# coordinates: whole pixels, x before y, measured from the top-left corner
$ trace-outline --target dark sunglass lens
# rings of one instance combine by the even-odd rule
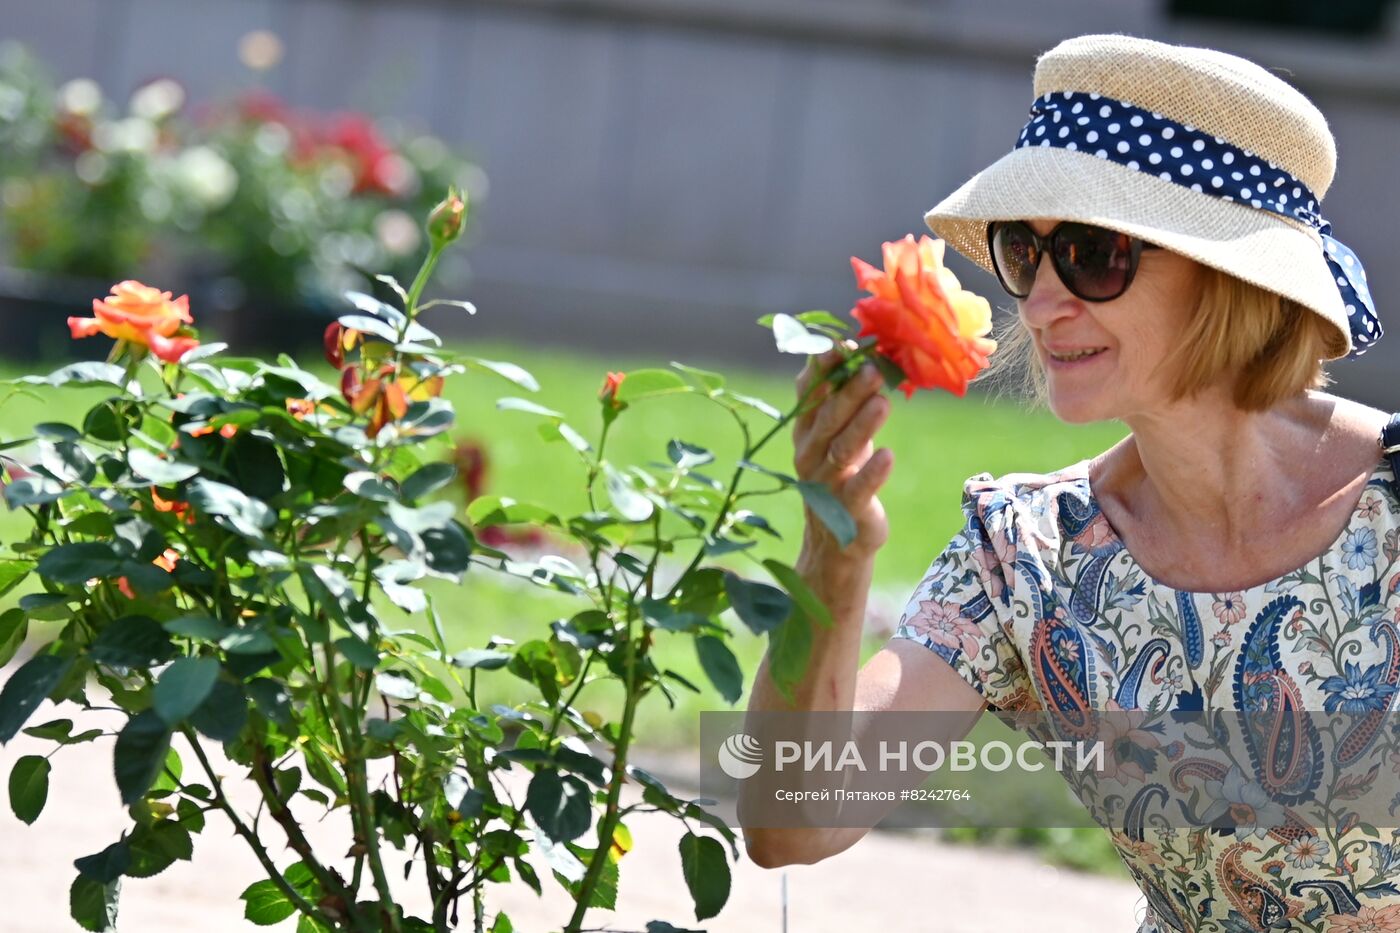
[[[1015,297],[1022,298],[1028,296],[1034,283],[1040,256],[1033,232],[1023,223],[998,223],[993,226],[991,241],[993,258],[1004,287]]]
[[[1093,300],[1107,300],[1121,295],[1129,281],[1133,253],[1131,236],[1100,227],[1066,222],[1057,229],[1052,247],[1056,265],[1066,285],[1080,297]]]

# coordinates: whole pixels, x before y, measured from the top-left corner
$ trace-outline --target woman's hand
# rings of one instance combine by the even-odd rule
[[[824,524],[807,509],[801,562],[829,566],[833,563],[869,562],[888,537],[888,521],[877,494],[893,468],[893,453],[887,448],[876,449],[872,438],[888,417],[891,403],[881,392],[883,378],[874,364],[867,362],[839,390],[827,383],[815,391],[807,411],[794,421],[794,465],[799,479],[826,484],[854,518],[857,530],[855,540],[843,550]],[[814,380],[822,379],[843,359],[839,349],[810,359],[796,380],[799,397],[804,395]]]

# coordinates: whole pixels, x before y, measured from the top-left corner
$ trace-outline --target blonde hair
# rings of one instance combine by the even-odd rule
[[[1331,383],[1324,367],[1330,325],[1306,306],[1210,267],[1200,266],[1197,304],[1183,331],[1180,346],[1161,362],[1171,375],[1172,399],[1190,397],[1234,373],[1232,394],[1235,405],[1246,411],[1260,411],[1314,388],[1321,388]],[[1029,332],[1015,313],[1004,317],[995,330],[999,348],[985,376],[1002,390],[1027,395],[1043,406],[1048,402],[1045,378]]]

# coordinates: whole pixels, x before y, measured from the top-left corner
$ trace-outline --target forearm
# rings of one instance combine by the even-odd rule
[[[803,710],[818,711],[853,710],[865,614],[873,572],[873,560],[851,561],[831,561],[804,549],[795,568],[831,613],[833,624],[829,626],[813,625],[809,662],[800,680],[793,686],[791,701],[778,688],[769,671],[770,657],[766,654],[755,677],[748,709],[757,712]]]

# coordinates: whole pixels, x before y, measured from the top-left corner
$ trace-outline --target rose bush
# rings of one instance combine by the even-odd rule
[[[338,385],[283,357],[274,362],[227,357],[219,344],[199,344],[186,303],[126,281],[73,334],[105,333],[118,339],[108,363],[77,363],[20,384],[102,389],[79,424],[38,423],[30,437],[35,463],[5,459],[4,499],[33,518],[33,532],[0,561],[0,593],[24,593],[0,618],[0,663],[7,663],[31,634],[39,647],[0,688],[0,743],[22,731],[61,747],[115,735],[113,775],[133,822],[111,845],[76,862],[72,915],[87,930],[115,929],[121,880],[149,878],[192,852],[212,813],[226,819],[268,875],[243,894],[245,917],[257,925],[299,917],[299,931],[512,931],[510,917],[490,909],[489,887],[516,878],[540,891],[539,864],[575,898],[563,930],[582,931],[588,910],[614,906],[620,865],[632,847],[629,822],[653,812],[683,821],[680,857],[697,920],[717,915],[729,897],[729,861],[740,856],[732,830],[696,800],[680,797],[630,760],[638,706],[703,688],[656,661],[655,644],[669,638],[692,645],[711,689],[733,704],[745,678],[729,645],[738,626],[769,639],[772,676],[789,690],[805,667],[813,626],[832,624],[826,609],[789,564],[749,554],[758,537],[779,534],[756,508],[774,493],[795,492],[843,543],[853,536],[853,520],[825,485],[800,481],[758,459],[812,397],[787,412],[728,389],[723,375],[683,365],[608,374],[599,393],[600,433],[590,440],[553,411],[515,394],[497,405],[535,420],[544,438],[557,442],[586,492],[587,510],[568,516],[504,496],[473,495],[464,513],[443,497],[461,464],[479,492],[482,456],[446,446],[455,412],[441,396],[443,382],[469,370],[506,379],[527,394],[539,385],[517,365],[449,353],[422,319],[431,307],[463,303],[420,300],[436,261],[461,230],[466,198],[453,192],[428,219],[429,252],[408,289],[386,277],[396,305],[351,292],[351,310],[327,330],[325,348]],[[435,611],[434,592],[470,571],[504,574],[572,597],[575,609],[537,631],[513,629],[462,649]],[[614,463],[606,445],[616,421],[656,397],[688,394],[729,413],[743,450],[726,468],[695,438],[658,439],[657,464]],[[769,319],[780,350],[802,354],[846,347],[846,373],[875,352],[875,341],[849,342],[845,323],[824,311]],[[10,806],[28,823],[43,816],[50,758],[27,754],[10,774]],[[330,813],[345,816],[345,844],[329,851],[312,848],[303,826]],[[490,702],[498,677],[528,682],[534,696],[512,706]],[[262,803],[254,816],[231,803],[229,782],[247,783]],[[539,548],[559,550],[529,559],[505,549],[525,526]],[[30,724],[46,699],[75,715]],[[407,886],[418,886],[421,914],[403,908]],[[613,696],[617,715],[604,719],[593,699]],[[211,760],[209,743],[221,745],[232,775]],[[906,376],[886,360],[892,385]],[[679,929],[658,919],[649,933]]]

